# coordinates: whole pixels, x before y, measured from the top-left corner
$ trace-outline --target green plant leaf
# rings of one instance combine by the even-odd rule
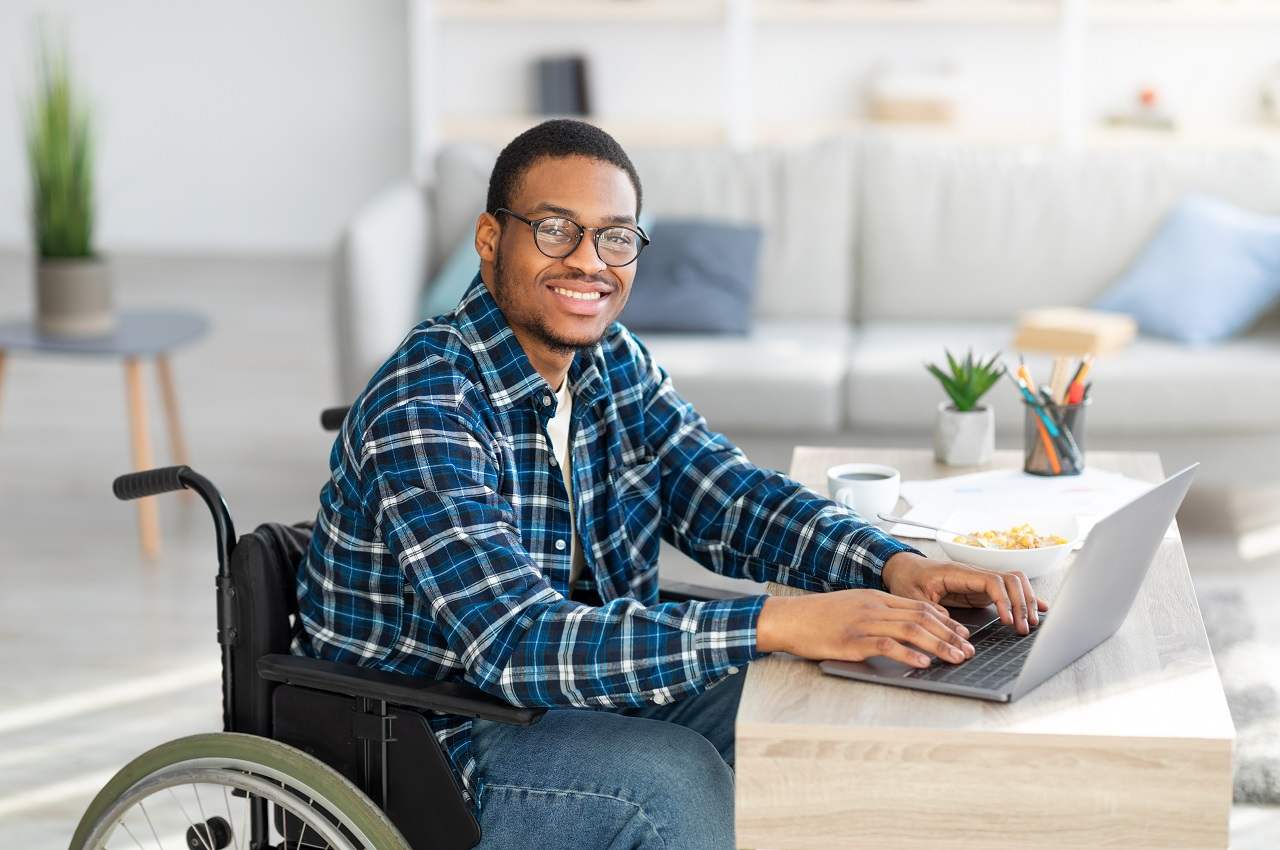
[[[89,112],[73,81],[65,42],[55,48],[42,31],[35,95],[26,106],[26,150],[32,184],[32,223],[37,249],[41,258],[73,258],[93,256],[94,182],[93,134]]]

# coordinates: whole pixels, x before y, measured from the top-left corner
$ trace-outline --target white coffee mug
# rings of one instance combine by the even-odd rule
[[[892,513],[896,508],[900,493],[901,479],[899,471],[889,466],[866,463],[848,463],[830,467],[827,472],[829,492],[833,500],[851,509],[867,522],[876,523],[880,513]]]

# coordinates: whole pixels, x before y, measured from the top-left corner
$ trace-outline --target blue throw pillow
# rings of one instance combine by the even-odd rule
[[[448,313],[455,308],[477,273],[480,261],[474,247],[474,236],[468,235],[455,248],[423,291],[420,308],[420,321]]]
[[[1259,215],[1206,196],[1188,196],[1177,205],[1127,271],[1092,305],[1099,309],[1131,314],[1145,333],[1196,345],[1222,341],[1245,329],[1280,298],[1280,217]]]
[[[629,329],[638,332],[666,332],[744,334],[750,331],[762,234],[759,227],[704,220],[660,218],[647,230],[652,242],[641,255],[629,300],[618,320]]]

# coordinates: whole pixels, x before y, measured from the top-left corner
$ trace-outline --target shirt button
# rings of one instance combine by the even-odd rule
[[[731,675],[737,674],[739,672],[739,668],[736,666],[730,666],[727,671],[728,674]]]
[[[549,464],[553,467],[557,466],[557,459],[553,453],[549,457]]]
[[[653,700],[654,703],[660,705],[667,703],[668,699],[666,695],[661,693],[659,693],[654,695]]]
[[[554,546],[557,551],[562,551],[566,548],[566,544],[563,539],[559,539],[555,541]]]
[[[544,395],[542,399],[543,405],[548,407],[552,404],[552,400],[550,395]]]

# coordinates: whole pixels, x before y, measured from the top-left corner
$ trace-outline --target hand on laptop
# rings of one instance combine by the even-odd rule
[[[875,655],[886,656],[915,667],[927,667],[931,664],[929,653],[952,663],[958,663],[973,656],[974,648],[967,640],[969,630],[952,618],[942,605],[867,589],[852,589],[798,596],[773,596],[766,600],[757,621],[757,647],[761,652],[784,651],[808,659],[860,661]]]
[[[882,576],[886,589],[897,596],[955,607],[977,607],[994,604],[1003,623],[1012,627],[1020,634],[1027,634],[1039,621],[1039,612],[1048,611],[1048,604],[1036,597],[1028,579],[1022,572],[1003,573],[954,562],[927,558],[908,552],[900,552],[886,562]]]

